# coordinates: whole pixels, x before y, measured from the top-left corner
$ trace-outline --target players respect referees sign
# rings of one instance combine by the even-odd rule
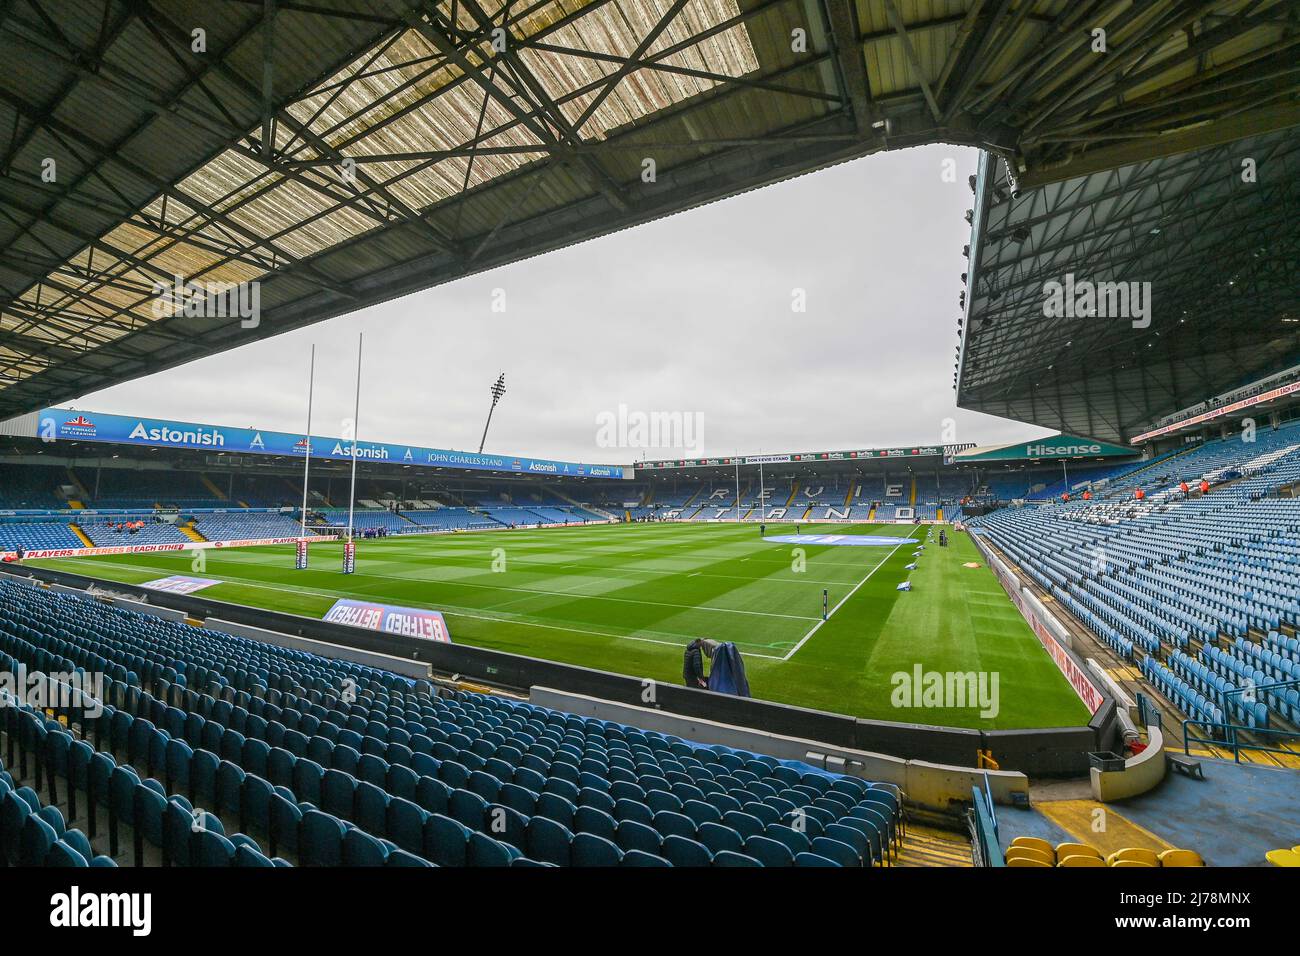
[[[396,606],[348,599],[338,599],[322,619],[328,622],[421,639],[451,643],[449,630],[441,612],[425,609]]]

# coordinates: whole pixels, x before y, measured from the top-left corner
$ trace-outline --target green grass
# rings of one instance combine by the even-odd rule
[[[754,696],[873,719],[1001,729],[1076,725],[1087,721],[1085,709],[986,567],[963,567],[981,558],[965,534],[953,534],[951,548],[928,545],[915,572],[905,571],[914,547],[797,546],[761,540],[755,524],[634,524],[628,525],[359,540],[355,575],[341,575],[341,543],[314,543],[309,570],[295,571],[292,546],[203,551],[205,567],[192,567],[192,553],[145,554],[37,561],[32,563],[133,584],[176,573],[222,580],[201,596],[320,618],[338,596],[443,610],[454,641],[670,682],[680,681],[682,649],[696,635],[736,642],[744,655]],[[894,707],[891,675],[919,664],[927,671],[997,672],[999,683],[999,713],[986,720],[975,707]],[[807,526],[803,533],[907,535],[923,540],[927,529],[898,526]],[[822,588],[828,590],[832,616],[819,628]],[[895,585],[910,576],[914,591],[898,592]],[[796,546],[803,549],[805,567],[796,567]]]

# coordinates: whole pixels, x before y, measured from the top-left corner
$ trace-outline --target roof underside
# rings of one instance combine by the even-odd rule
[[[936,141],[985,146],[1010,160],[1023,187],[1299,123],[1293,46],[1300,40],[1294,4],[1281,0],[1139,3],[1122,0],[485,0],[311,0],[10,0],[0,6],[0,283],[0,416],[19,413],[381,301],[878,150]],[[260,323],[188,315],[160,292],[180,278],[214,293],[232,283],[259,282]],[[1105,29],[1106,52],[1096,52],[1098,27]]]
[[[958,399],[960,406],[1115,442],[1126,442],[1161,417],[1296,363],[1300,355],[1300,136],[1281,131],[1202,151],[1163,158],[1021,192],[1014,199],[1001,163],[982,164],[965,327],[963,331]],[[1129,290],[1143,295],[1148,315],[1132,307],[1126,315],[1053,315],[1055,283],[1066,289],[1070,275],[1078,292],[1088,283],[1150,283]]]

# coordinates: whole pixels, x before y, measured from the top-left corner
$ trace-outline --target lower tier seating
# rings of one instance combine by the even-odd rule
[[[137,833],[135,862],[147,862],[151,851],[178,865],[275,865],[276,858],[305,865],[518,865],[867,866],[883,864],[896,854],[907,825],[897,789],[786,762],[479,694],[446,693],[388,672],[210,631],[20,584],[0,580],[0,602],[9,612],[0,623],[0,661],[6,669],[102,675],[102,713],[91,714],[85,697],[54,711],[68,726],[20,708],[0,708],[7,742],[41,762],[53,801],[62,775],[65,795],[85,794],[85,806],[106,806]],[[194,819],[197,806],[240,830],[210,826],[216,836],[170,843],[165,820]]]

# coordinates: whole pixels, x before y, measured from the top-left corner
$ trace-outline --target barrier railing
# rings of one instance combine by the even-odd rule
[[[1001,867],[1005,865],[1001,849],[996,812],[989,778],[985,773],[983,786],[972,787],[972,825],[974,833],[973,846],[976,858],[976,867]]]
[[[1239,733],[1247,733],[1254,737],[1295,740],[1297,736],[1295,731],[1270,728],[1261,728],[1235,724],[1210,722],[1189,718],[1182,721],[1184,753],[1190,755],[1190,745],[1194,743],[1231,750],[1235,763],[1241,763],[1241,751],[1251,751],[1277,754],[1295,758],[1300,756],[1295,750],[1279,747],[1270,747],[1261,742],[1240,739]],[[1216,731],[1223,733],[1221,737],[1200,737],[1191,733],[1191,727],[1200,727],[1212,734]]]

